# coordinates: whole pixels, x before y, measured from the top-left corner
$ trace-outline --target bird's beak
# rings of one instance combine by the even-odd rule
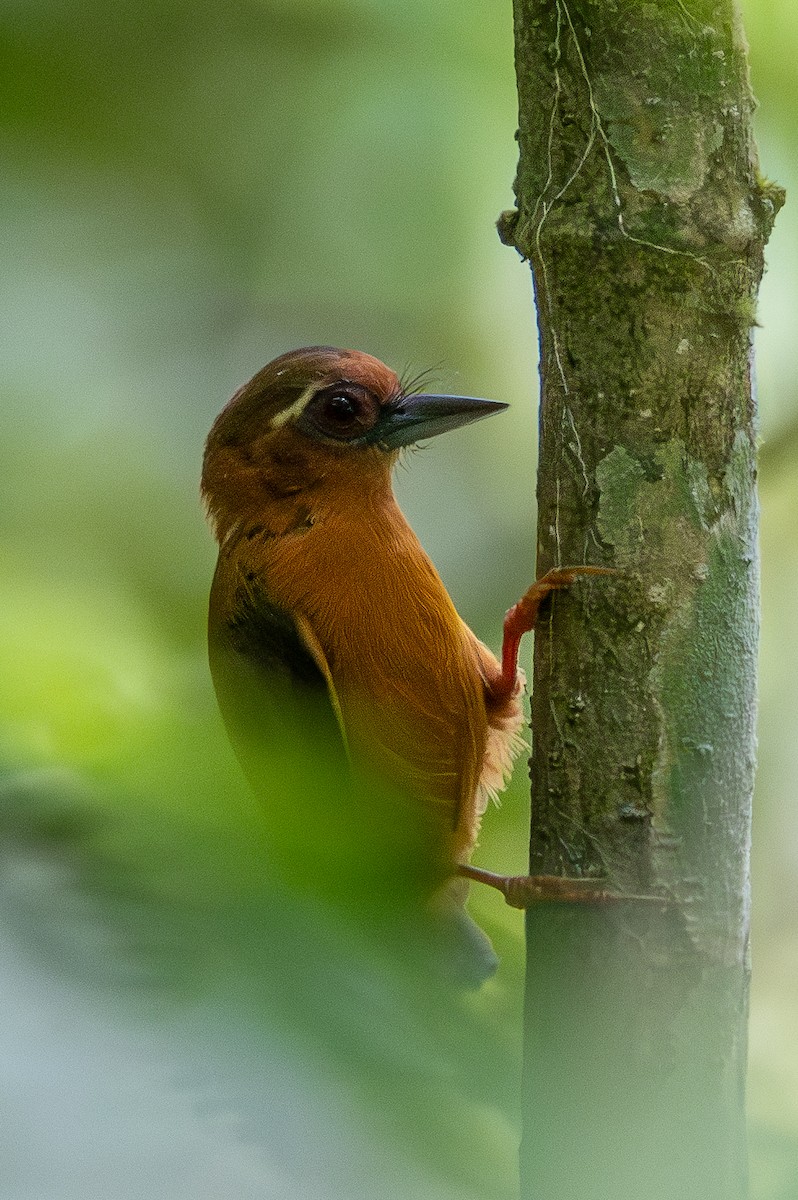
[[[478,398],[446,395],[418,394],[402,398],[386,407],[369,436],[369,440],[391,450],[401,448],[499,412],[509,407],[506,403]]]

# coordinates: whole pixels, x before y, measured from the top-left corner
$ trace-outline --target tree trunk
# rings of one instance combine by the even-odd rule
[[[733,0],[515,0],[516,63],[520,106],[518,210],[501,216],[500,235],[531,262],[538,313],[541,381],[538,574],[555,565],[589,562],[617,567],[617,577],[584,580],[556,598],[536,637],[533,700],[531,873],[605,877],[621,892],[667,895],[669,904],[541,905],[529,910],[522,1177],[525,1200],[734,1200],[745,1194],[744,1080],[748,981],[749,839],[753,775],[758,582],[754,412],[749,345],[765,243],[784,193],[758,177],[743,34]]]

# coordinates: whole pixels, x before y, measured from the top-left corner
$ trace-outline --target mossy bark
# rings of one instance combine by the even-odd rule
[[[541,381],[538,568],[587,562],[617,567],[617,577],[586,580],[556,597],[536,636],[533,704],[531,872],[607,877],[620,892],[666,894],[672,902],[660,909],[631,902],[600,908],[542,905],[529,911],[523,1189],[528,1200],[623,1200],[627,1197],[735,1200],[746,1188],[743,1094],[748,977],[749,839],[753,774],[758,585],[754,409],[749,338],[766,241],[783,194],[758,176],[744,40],[733,0],[515,0],[516,61],[520,104],[517,210],[500,218],[500,235],[531,262],[538,313]]]

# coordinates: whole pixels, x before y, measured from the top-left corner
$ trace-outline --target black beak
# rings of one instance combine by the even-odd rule
[[[368,435],[368,440],[391,450],[414,444],[422,440],[448,431],[499,412],[509,407],[506,403],[478,398],[446,395],[419,394],[401,398],[386,407],[375,426]]]

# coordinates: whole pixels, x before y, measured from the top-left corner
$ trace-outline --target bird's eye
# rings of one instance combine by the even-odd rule
[[[324,406],[324,414],[326,418],[337,423],[346,424],[357,416],[358,406],[351,396],[341,393],[330,396]]]
[[[379,401],[365,388],[351,383],[339,384],[318,391],[306,408],[301,423],[311,427],[314,432],[336,440],[354,441],[368,433],[377,422],[380,411]]]

